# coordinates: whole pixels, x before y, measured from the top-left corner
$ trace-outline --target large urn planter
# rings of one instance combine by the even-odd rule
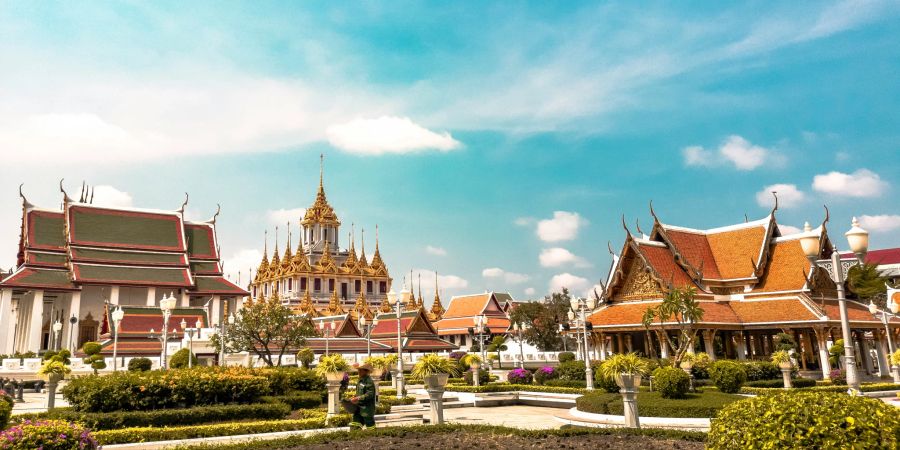
[[[616,384],[620,387],[620,391],[623,398],[623,411],[626,427],[640,428],[639,417],[636,400],[636,395],[641,382],[642,376],[639,374],[631,374],[621,373],[615,376]]]
[[[894,365],[891,368],[891,370],[893,378],[893,382],[896,384],[900,384],[900,366]]]
[[[477,387],[480,386],[480,372],[481,368],[480,364],[476,363],[474,363],[470,365],[471,373],[472,371],[472,376],[473,386]]]
[[[327,415],[329,418],[339,413],[340,387],[346,372],[339,371],[341,372],[329,372],[325,374],[327,391],[328,391],[328,396]]]
[[[382,377],[384,373],[384,369],[380,368],[373,368],[371,374],[371,375],[374,380],[381,381]]]
[[[48,410],[55,408],[55,399],[58,383],[64,379],[65,375],[57,373],[52,373],[47,375],[48,387],[48,391],[47,406]]]
[[[449,374],[431,374],[423,378],[426,390],[440,389],[442,392],[447,383],[449,378]]]

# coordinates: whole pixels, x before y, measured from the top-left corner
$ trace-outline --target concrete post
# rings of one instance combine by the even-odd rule
[[[633,376],[627,375],[619,375],[617,381],[619,385],[621,394],[623,398],[623,410],[626,427],[635,428],[640,428],[639,419],[639,415],[636,400],[636,396],[638,389]]]
[[[443,399],[444,387],[439,388],[428,388],[427,390],[429,397],[431,425],[439,425],[444,423],[443,412]]]
[[[599,353],[599,358],[602,362],[606,360],[607,352],[607,342],[606,337],[604,333],[599,334],[600,338]]]
[[[397,368],[393,368],[389,370],[389,371],[391,375],[391,383],[392,389],[397,389]]]
[[[734,341],[735,345],[735,349],[737,356],[738,360],[747,360],[747,348],[744,333],[743,331],[738,331]]]
[[[216,325],[220,323],[220,321],[224,319],[221,314],[221,296],[216,295],[211,298],[211,308],[209,320],[209,326]]]
[[[340,380],[334,381],[328,380],[326,384],[328,394],[327,407],[327,419],[333,417],[339,413]]]
[[[41,341],[43,318],[43,304],[44,290],[36,290],[33,294],[31,314],[28,331],[28,339],[26,347],[26,351],[32,351],[37,352],[41,350]]]
[[[791,369],[790,368],[784,369],[786,368],[781,368],[782,375],[783,377],[784,389],[791,389],[792,387],[791,376],[790,378],[791,373]]]
[[[886,376],[890,373],[888,364],[886,339],[882,336],[884,332],[878,331],[874,332],[875,340],[875,348],[878,367],[879,376]]]
[[[819,364],[823,374],[823,379],[827,380],[830,379],[831,366],[829,356],[827,341],[828,334],[822,329],[815,329],[815,334],[816,334],[819,357]]]

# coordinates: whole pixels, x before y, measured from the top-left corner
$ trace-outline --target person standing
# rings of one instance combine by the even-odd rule
[[[374,382],[370,375],[373,366],[368,364],[358,365],[359,378],[356,387],[356,395],[351,399],[351,403],[359,406],[353,415],[353,422],[361,424],[367,427],[375,427],[375,421],[374,417],[376,409],[376,387]]]

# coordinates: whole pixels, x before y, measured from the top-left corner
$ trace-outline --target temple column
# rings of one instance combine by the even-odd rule
[[[147,289],[146,306],[156,306],[156,288],[154,287],[148,287]]]
[[[118,305],[119,303],[120,291],[120,287],[117,285],[111,287],[109,302],[110,303],[114,305]]]
[[[69,320],[65,320],[63,334],[61,341],[65,344],[61,344],[61,348],[67,348],[74,354],[75,350],[77,335],[76,331],[79,326],[81,317],[80,313],[81,303],[81,291],[76,291],[71,294],[69,308],[69,317],[74,317],[79,320],[73,325]]]
[[[663,333],[658,331],[657,334],[657,338],[660,344],[660,356],[665,359],[669,357],[669,350],[667,342],[666,337]]]
[[[189,307],[190,305],[190,297],[186,290],[183,290],[181,294],[180,302],[180,306],[183,307]]]
[[[749,332],[746,333],[742,332],[743,340],[746,353],[748,359],[752,359],[755,353],[755,349],[754,347],[755,341],[752,337]]]
[[[879,376],[890,376],[890,369],[887,358],[888,352],[885,337],[884,339],[882,331],[873,332],[875,339],[875,347],[877,362],[878,364]]]
[[[702,330],[703,335],[704,347],[706,351],[709,355],[711,361],[715,361],[716,359],[713,340],[714,340],[714,331],[708,330]]]
[[[870,355],[868,351],[868,346],[865,337],[864,333],[857,331],[854,339],[856,347],[857,354],[861,355],[862,363],[864,371],[865,369],[866,374],[871,375],[874,371]]]
[[[599,353],[599,358],[602,362],[606,360],[607,350],[607,342],[605,334],[601,332],[599,335],[600,341],[599,349],[600,355]]]
[[[627,352],[629,353],[633,352],[633,343],[632,336],[633,335],[629,334],[625,336],[625,340]]]
[[[221,297],[217,295],[213,295],[211,302],[211,317],[209,318],[209,322],[206,326],[212,326],[220,324],[222,319],[221,312]]]
[[[830,334],[822,328],[815,328],[814,330],[817,340],[819,359],[819,364],[823,374],[823,379],[827,380],[830,379],[830,373],[832,369],[830,364],[827,340]]]
[[[624,353],[623,351],[624,347],[623,342],[623,337],[621,333],[617,333],[616,335],[617,345],[617,353]]]
[[[0,353],[9,355],[14,353],[13,346],[13,335],[15,328],[12,316],[12,289],[7,288],[0,290],[0,324],[5,324],[6,328],[0,332]]]
[[[27,336],[26,351],[32,351],[37,352],[41,350],[41,343],[43,319],[43,304],[44,290],[35,290],[33,294],[31,309],[31,314]]]
[[[736,355],[736,359],[741,360],[747,360],[747,348],[744,331],[738,331],[734,341]]]

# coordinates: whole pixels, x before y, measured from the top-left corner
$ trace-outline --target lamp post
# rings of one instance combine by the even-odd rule
[[[336,323],[333,319],[327,326],[324,320],[319,323],[319,327],[323,334],[325,338],[326,342],[326,349],[325,356],[329,355],[329,331],[333,332],[336,328]]]
[[[226,365],[225,356],[226,358],[225,345],[226,339],[227,329],[225,325],[225,321],[223,319],[221,326],[221,339],[219,365],[224,366]],[[227,317],[228,325],[233,325],[235,322],[235,317],[233,313],[232,313]]]
[[[576,317],[575,325],[579,327],[583,337],[583,342],[582,349],[585,363],[586,387],[589,391],[594,389],[593,371],[591,365],[589,341],[586,316],[586,312],[593,309],[595,305],[593,299],[583,298],[572,298],[571,305],[574,311],[578,311],[581,317]]]
[[[371,358],[371,333],[375,326],[376,327],[378,323],[378,319],[376,317],[370,324],[364,316],[359,316],[359,324],[360,328],[364,331],[367,341],[367,358]]]
[[[69,349],[75,350],[74,334],[75,326],[78,322],[78,318],[73,315],[69,320],[70,325],[69,334],[70,334],[69,339]]]
[[[486,364],[486,355],[484,337],[484,331],[486,327],[487,319],[484,315],[478,315],[473,320],[478,333],[479,339],[479,347],[482,358],[482,365]]]
[[[517,337],[517,339],[520,349],[520,367],[524,369],[524,345],[523,334],[528,327],[524,322],[521,326],[517,321],[513,326],[514,331]]]
[[[832,247],[831,261],[821,261],[817,259],[821,249],[821,243],[819,234],[813,232],[808,222],[804,226],[804,235],[800,240],[800,244],[812,267],[822,268],[829,272],[836,285],[841,320],[842,336],[844,342],[847,384],[851,393],[860,393],[860,382],[857,371],[855,355],[849,321],[844,289],[845,275],[839,252],[835,246]],[[868,247],[868,232],[861,228],[856,218],[854,216],[851,229],[845,233],[850,249],[856,256],[859,264],[863,263]],[[848,269],[853,265],[849,264]]]
[[[171,316],[171,313],[175,306],[176,302],[174,295],[170,292],[168,297],[164,296],[160,301],[160,306],[163,316],[163,327],[161,337],[162,341],[161,364],[161,368],[168,369],[167,358],[168,328],[169,320]]]
[[[56,350],[60,350],[61,344],[59,340],[59,335],[61,331],[63,326],[61,322],[58,319],[52,326],[54,338],[53,343],[53,347],[56,347]]]
[[[401,323],[402,305],[398,298],[397,294],[391,289],[387,295],[389,303],[396,309],[397,331],[397,343],[398,355],[396,380],[397,390],[396,397],[401,400],[405,395],[405,382],[403,370],[403,358],[402,351],[403,349],[401,329]]]
[[[188,368],[192,368],[192,362],[194,358],[194,355],[192,350],[192,346],[195,332],[199,338],[201,324],[203,323],[198,318],[195,324],[195,328],[186,328],[187,324],[185,319],[182,319],[180,324],[184,333],[188,336],[188,347],[189,351],[188,360]]]
[[[113,370],[115,373],[118,369],[118,364],[117,349],[119,330],[121,321],[124,317],[124,312],[120,306],[115,309],[111,315],[113,322],[114,343],[113,348]]]

